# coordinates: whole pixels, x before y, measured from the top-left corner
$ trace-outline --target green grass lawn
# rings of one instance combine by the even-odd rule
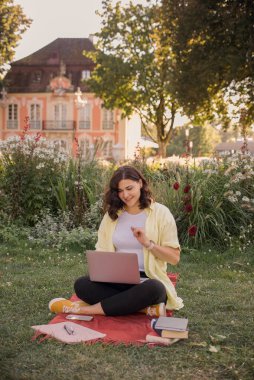
[[[180,272],[180,278],[177,286],[178,294],[184,299],[185,307],[174,315],[189,318],[189,339],[168,347],[143,347],[105,345],[98,343],[90,345],[65,345],[53,340],[47,340],[40,344],[31,340],[33,333],[30,325],[47,323],[54,316],[48,312],[48,301],[57,296],[69,297],[72,293],[74,279],[85,272],[83,254],[75,252],[57,252],[53,250],[33,249],[21,241],[19,246],[0,245],[1,284],[0,379],[56,380],[65,379],[75,380],[82,379],[188,379],[241,379],[245,380],[254,378],[254,325],[253,321],[254,307],[253,271],[254,265],[254,257],[253,252],[246,253],[210,251],[203,252],[191,251],[183,251],[180,265],[170,270]]]

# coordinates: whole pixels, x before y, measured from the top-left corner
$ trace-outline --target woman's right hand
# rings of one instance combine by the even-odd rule
[[[135,238],[138,240],[141,245],[145,247],[145,248],[149,246],[150,242],[150,241],[145,234],[145,232],[143,228],[137,227],[131,227],[131,229]]]

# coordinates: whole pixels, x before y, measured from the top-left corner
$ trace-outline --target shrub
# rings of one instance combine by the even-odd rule
[[[226,158],[224,162],[225,168],[224,175],[226,176],[227,180],[225,187],[227,190],[224,195],[227,200],[232,204],[236,204],[244,210],[246,214],[253,218],[254,210],[254,157],[248,153],[235,154]]]
[[[11,245],[15,245],[19,243],[21,241],[28,238],[27,237],[29,229],[28,228],[23,226],[22,221],[16,220],[16,222],[11,221],[9,216],[4,210],[0,208],[0,243],[6,243]]]
[[[63,213],[60,213],[56,216],[52,216],[49,211],[42,219],[40,219],[30,231],[29,238],[30,242],[36,245],[56,248],[60,250],[65,249],[90,249],[94,248],[97,236],[97,230],[85,228],[81,226],[75,227],[71,218],[71,214],[67,212]]]
[[[16,136],[0,142],[0,150],[1,154],[0,159],[1,164],[0,203],[5,203],[5,209],[9,214],[12,220],[16,220],[18,218],[22,218],[25,223],[32,224],[36,221],[36,217],[43,209],[50,208],[54,208],[54,198],[52,192],[51,184],[56,183],[65,167],[67,157],[63,150],[56,144],[48,142],[38,135],[34,136],[29,136],[26,134],[20,137]]]
[[[214,245],[223,249],[233,244],[242,247],[250,245],[254,235],[253,224],[253,205],[254,199],[250,196],[253,194],[254,178],[254,158],[249,155],[240,154],[228,157],[223,160],[212,160],[204,167],[185,168],[173,167],[169,168],[168,175],[164,177],[164,181],[157,181],[153,183],[153,190],[157,200],[165,204],[172,212],[176,220],[178,228],[180,241],[183,246],[191,246],[200,247],[206,245]]]

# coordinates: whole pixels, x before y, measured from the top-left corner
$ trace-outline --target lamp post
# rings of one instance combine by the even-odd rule
[[[190,142],[189,139],[189,129],[187,129],[189,128],[185,129],[185,151],[186,155],[189,155],[190,148],[189,143]]]
[[[185,129],[185,138],[186,136],[185,143],[185,153],[188,155],[192,155],[193,143],[193,141],[190,141],[189,135],[190,133],[189,129],[194,127],[190,126]]]

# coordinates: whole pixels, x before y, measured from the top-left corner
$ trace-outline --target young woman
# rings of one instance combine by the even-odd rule
[[[122,166],[115,171],[109,183],[109,187],[105,194],[104,200],[106,211],[98,231],[98,239],[95,250],[104,251],[115,251],[117,255],[123,252],[132,252],[137,253],[140,273],[149,279],[137,285],[93,282],[86,276],[77,279],[74,285],[75,292],[82,301],[74,302],[61,298],[54,299],[49,303],[49,307],[52,312],[59,312],[118,316],[143,311],[150,315],[165,315],[165,306],[169,309],[180,309],[183,305],[182,299],[177,296],[175,289],[167,275],[167,264],[176,265],[180,258],[180,249],[175,221],[169,209],[161,204],[154,202],[146,180],[138,170],[131,166]]]

